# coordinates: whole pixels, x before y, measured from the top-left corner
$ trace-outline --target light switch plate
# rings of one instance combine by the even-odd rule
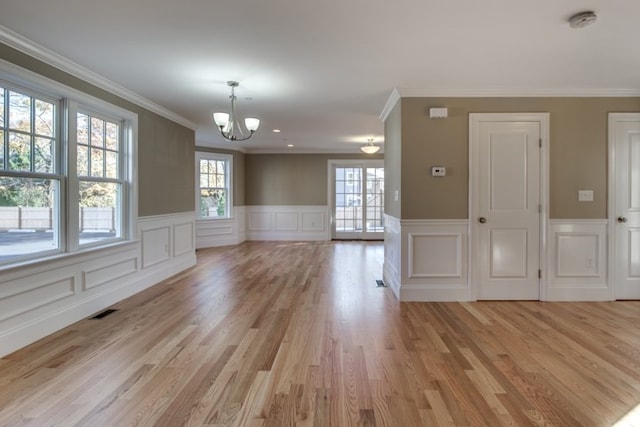
[[[432,176],[437,177],[447,176],[446,175],[446,168],[442,166],[433,166],[432,169]]]
[[[578,195],[578,200],[581,201],[593,201],[593,190],[579,190]]]

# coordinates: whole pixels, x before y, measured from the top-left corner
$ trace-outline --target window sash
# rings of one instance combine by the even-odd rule
[[[227,219],[232,217],[233,202],[232,197],[232,179],[231,181],[233,164],[232,165],[233,156],[225,154],[197,151],[196,156],[195,178],[196,182],[196,202],[197,218],[204,220]],[[212,205],[207,206],[203,206],[203,191],[222,191],[224,198],[224,212],[216,211],[217,215],[208,216],[207,213],[212,211]],[[224,166],[223,169],[224,173],[220,173],[220,169],[217,163],[213,169],[208,167],[205,172],[201,172],[201,161],[214,162],[223,162]],[[219,181],[218,177],[224,175],[224,187],[219,186]],[[202,185],[205,181],[204,177],[206,177],[206,185]]]

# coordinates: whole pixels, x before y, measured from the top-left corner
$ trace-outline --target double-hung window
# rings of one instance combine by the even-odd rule
[[[80,245],[89,244],[118,238],[122,236],[121,219],[123,215],[122,208],[122,195],[125,182],[120,168],[122,151],[121,142],[121,123],[117,119],[109,118],[93,113],[78,111],[76,115],[76,173],[78,184],[78,198],[77,205],[79,217],[78,232]]]
[[[204,152],[196,152],[196,183],[198,183],[196,190],[196,196],[198,216],[202,219],[217,218],[231,218],[232,196],[231,182],[232,172],[232,155]]]
[[[135,114],[59,84],[22,71],[15,84],[11,79],[16,75],[7,73],[0,66],[0,267],[12,265],[19,262],[34,261],[55,255],[71,254],[89,248],[130,240],[133,236],[134,198],[135,191],[132,170],[137,124],[137,118]]]

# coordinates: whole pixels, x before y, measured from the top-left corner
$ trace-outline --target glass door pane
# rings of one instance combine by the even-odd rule
[[[366,209],[366,232],[373,233],[379,233],[384,232],[384,167],[378,168],[366,168],[366,185],[365,189]]]
[[[336,167],[335,172],[335,226],[336,235],[339,233],[357,233],[362,232],[363,219],[362,202],[362,168],[358,167]],[[344,237],[353,237],[351,236],[341,236]]]

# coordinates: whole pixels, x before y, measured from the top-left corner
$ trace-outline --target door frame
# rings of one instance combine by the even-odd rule
[[[468,230],[469,235],[468,244],[469,289],[473,300],[478,300],[480,279],[479,270],[479,259],[474,248],[476,244],[479,226],[474,219],[478,216],[476,202],[479,192],[479,182],[478,178],[479,172],[476,167],[479,162],[479,152],[474,133],[474,124],[482,122],[514,122],[531,121],[540,123],[540,169],[539,173],[540,179],[539,185],[540,207],[539,240],[539,268],[541,272],[539,280],[539,300],[544,302],[547,298],[548,266],[547,257],[547,230],[549,215],[549,155],[550,125],[550,113],[521,113],[469,113],[469,161]]]
[[[329,233],[331,239],[335,239],[335,200],[335,177],[334,173],[335,167],[361,167],[365,168],[384,167],[384,159],[329,159],[327,163],[327,189],[328,195],[327,195],[329,218]],[[378,240],[384,238],[384,233],[380,233],[380,235],[376,237],[367,236],[368,233],[363,230],[361,238],[363,240]]]
[[[609,296],[610,300],[616,300],[618,296],[619,286],[617,280],[617,266],[616,261],[617,235],[616,230],[618,193],[617,182],[615,171],[616,159],[616,123],[626,121],[640,121],[640,113],[636,112],[626,112],[624,113],[608,113],[608,203],[607,207],[608,213],[607,217],[608,227],[608,270]]]

